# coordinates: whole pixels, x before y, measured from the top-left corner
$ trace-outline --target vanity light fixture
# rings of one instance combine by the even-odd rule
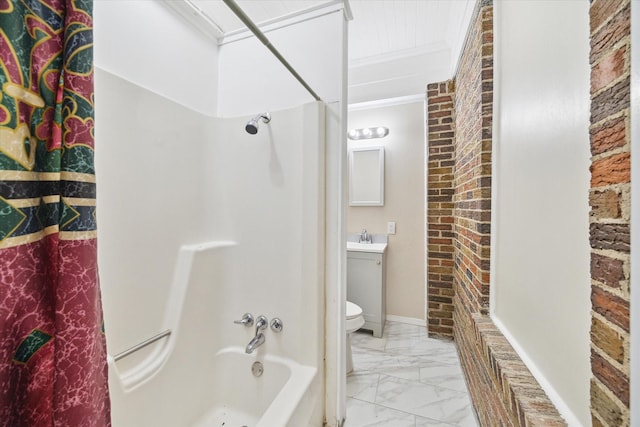
[[[348,138],[352,140],[366,139],[379,138],[383,138],[389,134],[389,129],[386,127],[369,127],[371,128],[353,129],[348,132]]]

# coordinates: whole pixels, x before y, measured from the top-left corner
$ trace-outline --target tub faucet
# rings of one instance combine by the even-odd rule
[[[255,336],[254,336],[247,346],[245,351],[247,354],[251,354],[254,350],[265,342],[265,338],[262,332],[260,332]]]
[[[250,355],[257,347],[261,346],[265,342],[265,338],[262,332],[259,331],[266,329],[268,324],[268,320],[265,316],[261,315],[256,318],[255,324],[256,328],[255,335],[246,347],[245,352]]]

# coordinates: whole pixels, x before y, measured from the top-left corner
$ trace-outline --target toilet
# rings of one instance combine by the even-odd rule
[[[351,333],[361,328],[365,324],[362,308],[355,304],[347,300],[346,305],[346,371],[349,375],[353,370],[353,364],[350,337]]]

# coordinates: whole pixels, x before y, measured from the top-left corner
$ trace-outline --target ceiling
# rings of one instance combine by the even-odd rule
[[[345,7],[352,12],[353,20],[349,22],[349,104],[424,93],[427,83],[446,79],[452,76],[464,38],[475,0],[235,0],[245,13],[259,26],[330,5],[345,3]],[[221,37],[245,30],[244,26],[221,0],[186,0],[194,5],[217,26],[216,35]]]

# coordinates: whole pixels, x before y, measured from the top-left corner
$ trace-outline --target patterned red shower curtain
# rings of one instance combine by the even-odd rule
[[[96,236],[93,117],[92,0],[0,0],[0,194],[0,427],[82,427],[110,425],[106,356],[96,257]]]

